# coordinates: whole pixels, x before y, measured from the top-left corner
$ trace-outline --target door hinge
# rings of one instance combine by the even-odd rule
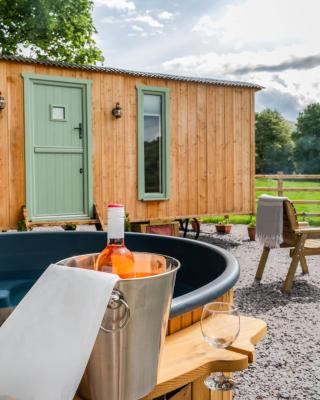
[[[83,168],[80,168],[79,171],[82,175],[83,172]]]

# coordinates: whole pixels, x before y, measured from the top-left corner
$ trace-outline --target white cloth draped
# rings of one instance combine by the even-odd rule
[[[271,248],[278,248],[283,241],[283,201],[287,199],[286,197],[280,197],[265,195],[261,195],[259,198],[257,212],[256,223],[257,237],[260,242],[266,247]]]
[[[115,275],[77,268],[65,267],[51,264],[0,328],[0,399],[39,400],[72,400],[77,389],[94,345],[96,337],[114,286],[119,277]]]

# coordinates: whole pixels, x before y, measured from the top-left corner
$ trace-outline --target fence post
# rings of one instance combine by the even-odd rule
[[[277,172],[278,177],[277,184],[277,195],[281,197],[283,196],[283,181],[282,174],[283,176],[283,171],[278,171],[280,172]]]

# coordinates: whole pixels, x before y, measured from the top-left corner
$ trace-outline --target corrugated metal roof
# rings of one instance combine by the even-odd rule
[[[146,72],[135,71],[102,66],[88,65],[83,65],[72,63],[67,63],[55,61],[44,61],[20,56],[0,55],[0,59],[4,60],[20,62],[53,66],[65,68],[73,68],[88,71],[92,71],[110,73],[133,76],[137,77],[154,78],[188,82],[208,84],[223,86],[243,87],[250,88],[257,90],[263,89],[263,87],[257,84],[246,82],[215,79],[196,77],[190,77],[170,74]]]

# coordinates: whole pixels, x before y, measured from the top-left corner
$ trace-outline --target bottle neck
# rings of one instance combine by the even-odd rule
[[[108,240],[107,245],[114,246],[124,246],[124,238],[108,238]]]

